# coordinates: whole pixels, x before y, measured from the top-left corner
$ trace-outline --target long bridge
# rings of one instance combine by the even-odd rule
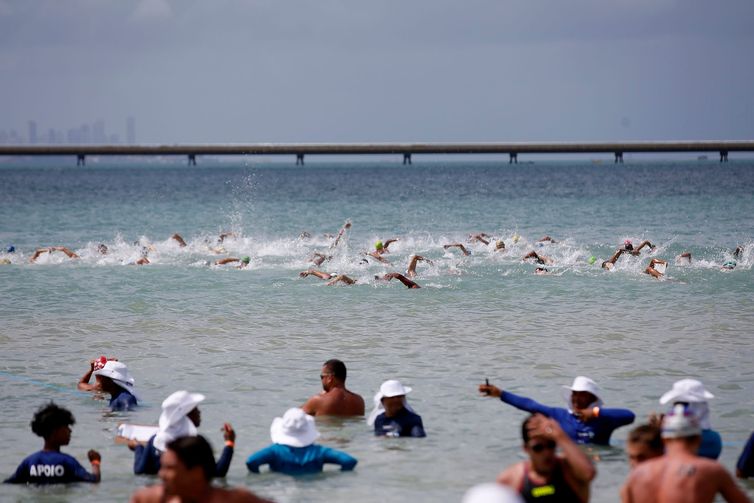
[[[295,156],[297,164],[303,165],[305,156],[310,155],[379,155],[394,154],[403,156],[403,164],[411,164],[413,154],[501,154],[509,156],[509,163],[518,163],[518,154],[589,154],[612,153],[616,163],[623,163],[623,153],[719,153],[720,162],[727,162],[729,152],[754,152],[754,140],[738,141],[664,141],[642,142],[589,142],[495,143],[276,143],[218,144],[140,145],[0,145],[0,156],[75,156],[78,165],[84,165],[86,156],[186,156],[190,165],[195,165],[197,156],[205,155],[218,156],[232,155],[236,156],[253,155],[286,155]]]

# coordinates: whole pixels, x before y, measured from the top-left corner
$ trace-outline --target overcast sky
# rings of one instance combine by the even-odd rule
[[[14,129],[26,137],[28,120],[36,120],[39,130],[65,129],[104,118],[108,132],[125,138],[126,117],[134,116],[138,143],[437,141],[561,141],[754,139],[754,4],[753,0],[298,0],[0,0],[0,130]]]

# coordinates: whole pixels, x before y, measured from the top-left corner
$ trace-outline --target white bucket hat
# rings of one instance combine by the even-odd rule
[[[186,391],[177,391],[164,400],[162,404],[162,412],[159,419],[159,430],[155,437],[153,444],[158,450],[164,452],[168,443],[178,438],[189,436],[196,436],[197,432],[196,428],[192,421],[186,416],[201,402],[205,399],[204,395],[196,393],[190,393]]]
[[[387,380],[381,384],[379,391],[374,395],[374,408],[367,419],[367,422],[370,426],[374,424],[376,418],[385,411],[384,407],[382,404],[382,398],[388,398],[398,396],[404,396],[411,392],[412,388],[407,386],[403,386],[398,380]],[[413,412],[413,411],[404,398],[404,407],[410,411]]]
[[[661,404],[680,402],[694,403],[701,402],[705,402],[710,399],[715,398],[713,394],[706,390],[700,381],[693,379],[682,379],[674,383],[672,389],[664,394],[660,399]]]
[[[270,432],[271,438],[274,443],[286,445],[293,447],[305,447],[312,444],[320,435],[316,428],[314,419],[300,408],[289,408],[282,417],[276,417],[271,424]]]
[[[595,396],[597,400],[594,405],[601,407],[603,403],[601,396],[601,390],[594,380],[584,376],[577,376],[574,380],[571,386],[563,385],[563,395],[568,405],[569,411],[571,407],[571,392],[588,392]]]
[[[116,384],[130,393],[136,396],[134,385],[135,381],[131,375],[127,367],[124,363],[117,361],[111,360],[106,362],[102,368],[93,372],[93,375],[98,375],[110,378]]]
[[[688,410],[681,404],[677,404],[669,414],[665,415],[662,424],[662,438],[683,438],[693,436],[701,435],[702,431],[698,418],[692,411]]]

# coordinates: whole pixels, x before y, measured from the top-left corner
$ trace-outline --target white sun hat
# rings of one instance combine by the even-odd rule
[[[491,482],[479,484],[467,490],[463,498],[462,503],[524,503],[520,495],[508,487],[501,484]]]
[[[168,443],[178,438],[189,436],[196,436],[198,432],[195,425],[187,416],[197,405],[205,399],[204,395],[196,393],[191,393],[182,390],[174,393],[162,402],[162,412],[159,419],[159,430],[155,437],[153,444],[158,450],[164,452]]]
[[[696,415],[681,404],[677,404],[669,414],[665,415],[662,424],[662,438],[683,438],[693,436],[701,435],[702,429],[699,420]]]
[[[114,383],[135,396],[136,396],[135,387],[134,388],[135,381],[125,364],[118,361],[108,360],[101,369],[94,371],[93,375],[97,375],[110,378]]]
[[[379,391],[375,395],[373,400],[374,404],[374,408],[367,419],[367,422],[370,426],[374,424],[376,418],[385,411],[384,407],[382,404],[382,398],[388,398],[398,396],[404,396],[411,392],[412,388],[407,386],[403,386],[398,380],[387,380],[381,384]],[[409,411],[413,412],[407,402],[404,397],[404,407]]]
[[[694,403],[705,402],[710,399],[715,398],[713,394],[706,390],[700,381],[693,379],[682,379],[674,383],[672,389],[664,394],[660,399],[661,404],[680,402]]]
[[[601,390],[594,380],[584,376],[577,376],[574,380],[571,386],[563,385],[563,393],[570,411],[571,403],[571,392],[589,392],[597,398],[596,405],[601,407],[603,403],[601,396]]]
[[[286,445],[293,447],[305,447],[312,444],[320,435],[315,425],[314,418],[309,415],[299,408],[289,408],[282,417],[276,417],[271,424],[270,432],[271,438],[274,443]]]

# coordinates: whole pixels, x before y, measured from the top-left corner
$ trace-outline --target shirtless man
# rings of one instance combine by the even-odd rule
[[[365,409],[364,399],[360,396],[346,389],[345,384],[347,374],[346,365],[341,361],[334,358],[324,363],[320,375],[323,391],[317,395],[311,397],[302,407],[306,413],[315,416],[321,415],[344,416],[363,416]]]
[[[80,257],[78,255],[67,248],[63,246],[54,246],[52,247],[38,248],[30,259],[30,263],[35,263],[37,259],[40,255],[44,253],[48,253],[52,254],[53,252],[58,251],[65,253],[70,259],[76,259]]]
[[[664,272],[661,272],[654,267],[657,265],[667,266],[667,261],[661,259],[653,258],[644,272],[658,279],[664,276]]]
[[[522,426],[523,448],[529,459],[510,466],[498,476],[497,482],[508,486],[518,491],[526,501],[534,501],[534,498],[545,497],[553,501],[580,501],[585,502],[589,501],[590,485],[597,472],[589,459],[579,447],[561,428],[557,421],[539,414],[527,417]],[[555,454],[558,446],[562,453],[561,457]]]
[[[160,503],[170,501],[205,503],[223,502],[240,503],[271,503],[260,498],[243,488],[226,488],[213,487],[211,483],[216,467],[211,445],[201,436],[179,438],[167,444],[167,451],[162,456],[159,474],[162,484],[142,488],[133,493],[130,499],[131,503]]]
[[[665,455],[642,463],[631,472],[621,492],[622,503],[712,503],[719,492],[728,503],[751,503],[748,497],[736,484],[733,478],[722,465],[715,461],[697,456],[696,453],[701,443],[701,427],[698,420],[693,414],[687,413],[683,404],[677,404],[672,413],[665,416],[662,425],[662,435],[665,447]]]

